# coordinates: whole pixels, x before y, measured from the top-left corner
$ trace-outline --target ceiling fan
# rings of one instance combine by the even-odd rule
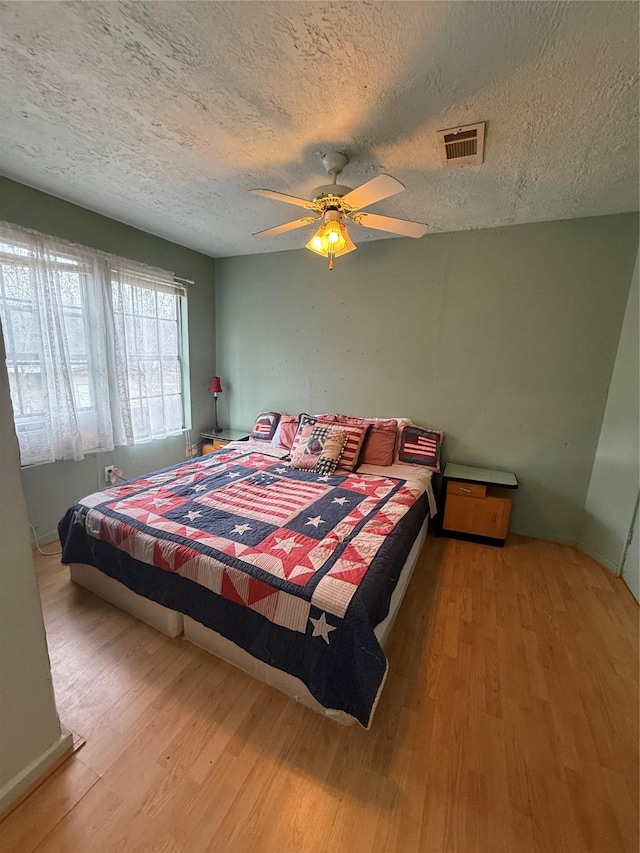
[[[308,216],[254,233],[254,237],[263,238],[277,235],[321,221],[321,225],[306,245],[309,250],[329,259],[329,269],[333,269],[334,259],[357,248],[350,238],[346,228],[345,219],[358,225],[410,237],[419,238],[427,232],[428,226],[421,223],[365,212],[361,209],[403,191],[405,187],[401,182],[387,174],[382,174],[354,189],[337,183],[337,179],[348,162],[347,156],[340,152],[329,152],[322,157],[323,164],[333,183],[314,188],[309,200],[266,189],[250,189],[249,193],[303,207],[311,212]]]

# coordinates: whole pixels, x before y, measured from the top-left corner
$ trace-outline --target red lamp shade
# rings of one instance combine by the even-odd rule
[[[208,390],[212,393],[221,393],[223,389],[221,386],[220,377],[214,376],[211,381]]]

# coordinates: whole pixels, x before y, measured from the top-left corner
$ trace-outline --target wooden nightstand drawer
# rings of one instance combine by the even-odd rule
[[[210,453],[220,449],[230,443],[226,440],[220,439],[214,439],[214,441],[203,444],[202,449],[202,454]]]
[[[457,495],[471,497],[484,497],[486,494],[487,486],[485,485],[465,482],[449,481],[447,485],[447,495]]]
[[[443,525],[446,530],[458,531],[473,535],[501,539],[505,538],[508,531],[511,506],[510,498],[494,497],[471,497],[452,494],[448,491]]]

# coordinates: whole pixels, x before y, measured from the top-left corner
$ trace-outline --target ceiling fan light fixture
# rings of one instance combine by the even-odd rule
[[[333,260],[357,248],[351,240],[338,211],[329,211],[325,214],[326,220],[306,245],[307,248],[323,257],[329,257],[329,268],[333,269]]]
[[[328,252],[328,242],[324,238],[326,225],[324,222],[306,245],[306,248],[322,256],[327,256]]]

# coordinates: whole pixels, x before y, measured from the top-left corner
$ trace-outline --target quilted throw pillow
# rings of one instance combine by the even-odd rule
[[[262,412],[257,417],[249,438],[256,440],[270,442],[274,436],[280,419],[280,413],[276,412]]]
[[[422,465],[429,468],[436,473],[440,471],[440,456],[442,440],[444,435],[443,431],[423,429],[414,425],[404,427],[401,433],[398,458],[402,462]]]
[[[313,471],[322,474],[332,474],[335,470],[348,438],[344,430],[326,425],[306,425],[298,432],[300,433],[296,448],[291,454],[290,466],[300,470]]]
[[[304,426],[310,425],[331,426],[337,426],[348,435],[347,442],[337,467],[342,470],[353,471],[358,461],[362,445],[367,432],[367,427],[352,425],[354,424],[335,424],[334,421],[327,421],[323,418],[318,418],[302,413],[299,417],[299,423],[298,432],[295,436],[291,450],[291,455],[295,452],[300,433]]]

